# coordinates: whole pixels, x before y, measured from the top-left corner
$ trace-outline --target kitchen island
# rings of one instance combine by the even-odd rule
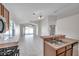
[[[50,36],[41,36],[44,40],[44,56],[73,56],[74,55],[74,47],[76,45],[78,45],[78,40],[77,40],[70,38],[66,38],[65,35],[54,35]],[[76,48],[75,49],[76,49],[75,52],[76,53],[78,53],[77,49],[79,48]]]

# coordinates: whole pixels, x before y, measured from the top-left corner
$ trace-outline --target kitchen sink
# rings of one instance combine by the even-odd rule
[[[64,44],[66,43],[61,40],[50,40],[49,42],[54,45],[55,45],[59,46]]]

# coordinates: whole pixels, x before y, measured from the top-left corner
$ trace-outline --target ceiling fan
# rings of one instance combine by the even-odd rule
[[[44,17],[40,12],[38,13],[34,12],[33,15],[37,17],[37,19],[42,20],[40,19],[44,19]]]

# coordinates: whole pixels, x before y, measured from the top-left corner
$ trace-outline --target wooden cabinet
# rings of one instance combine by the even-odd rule
[[[0,16],[4,16],[4,7],[0,2]]]
[[[57,56],[65,56],[65,52],[64,52],[59,55]]]
[[[4,16],[6,19],[6,30],[10,29],[9,28],[9,12],[5,7],[4,9]]]
[[[46,44],[44,44],[44,56],[55,56],[56,54],[56,50],[51,47],[50,45]]]
[[[3,16],[6,20],[6,30],[9,30],[9,12],[5,7],[5,6],[0,3],[0,16]]]
[[[66,38],[65,35],[61,36],[61,35],[54,35],[50,36],[42,36],[40,37],[44,39],[43,43],[44,41],[44,56],[72,56],[76,55],[77,57],[78,53],[78,40],[72,39],[70,38]],[[55,42],[55,44],[50,43],[53,42],[51,40],[55,39],[54,40],[56,39],[59,40],[61,40],[65,43],[62,45],[58,45],[60,46],[56,45],[56,42],[57,41],[53,41]]]
[[[1,3],[0,6],[0,16],[2,12],[1,11]]]
[[[72,49],[72,45],[68,45],[67,47],[66,45],[66,50],[70,49],[71,47]]]
[[[71,49],[67,51],[66,52],[66,56],[71,56],[72,54],[72,49]]]
[[[72,49],[68,49],[70,50],[65,50],[65,51],[59,54],[57,52],[57,56],[72,56]]]
[[[56,50],[51,46],[48,44],[49,43],[45,41],[44,44],[44,56],[72,56],[73,54],[73,48],[72,44],[67,46],[65,46],[61,48]]]
[[[65,51],[65,47],[62,48],[57,50],[57,54],[59,54]]]

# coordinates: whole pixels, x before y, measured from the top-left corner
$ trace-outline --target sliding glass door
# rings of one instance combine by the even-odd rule
[[[32,39],[33,39],[33,35],[34,37],[33,33],[34,35],[33,27],[27,26],[25,27],[24,28],[24,34],[25,38]]]

